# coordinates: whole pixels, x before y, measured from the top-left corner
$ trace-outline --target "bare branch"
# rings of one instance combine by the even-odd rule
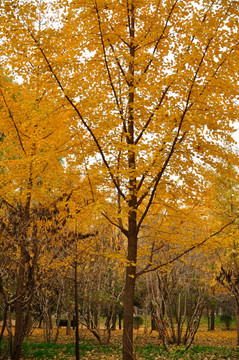
[[[201,241],[185,250],[180,253],[173,258],[150,269],[147,268],[143,270],[138,272],[136,275],[136,277],[138,277],[143,274],[150,272],[152,272],[158,269],[166,266],[172,263],[181,258],[188,253],[197,248],[198,248],[203,245],[209,240],[214,237],[218,235],[224,230],[235,222],[239,217],[239,215],[234,218],[228,223],[223,226],[218,230],[213,233]]]
[[[108,77],[113,93],[116,103],[119,113],[124,123],[125,121],[123,115],[123,110],[121,106],[120,107],[120,102],[114,85],[110,70],[107,57],[105,45],[103,35],[101,19],[99,11],[96,0],[95,2],[95,8],[97,16],[100,34],[100,36],[103,52],[105,64],[108,76]],[[117,59],[117,63],[126,81],[127,81],[126,76],[122,68],[118,59],[116,58]],[[109,41],[110,45],[111,47],[111,43]],[[107,39],[108,41],[110,40],[108,39]]]
[[[116,180],[112,172],[109,164],[105,157],[104,152],[97,139],[91,127],[90,127],[73,101],[67,94],[61,82],[53,68],[49,60],[39,42],[34,35],[24,20],[23,18],[22,20],[30,36],[41,53],[50,71],[55,79],[65,98],[75,111],[79,117],[81,121],[93,139],[94,142],[97,147],[103,161],[103,162],[107,169],[114,185],[117,189],[121,196],[125,199],[125,196],[121,189],[119,188]]]
[[[158,104],[157,105],[150,115],[147,121],[143,127],[136,140],[135,141],[135,145],[137,145],[137,144],[141,138],[143,134],[147,129],[151,121],[155,115],[156,112],[160,107],[161,106],[164,99],[171,86],[171,84],[166,87],[166,88],[163,92]]]
[[[141,75],[146,74],[149,68],[153,61],[153,57],[156,52],[158,47],[160,43],[168,26],[169,21],[172,15],[177,3],[180,0],[175,0],[175,2],[173,4],[172,8],[171,8],[167,18],[163,29],[161,34],[157,40],[153,51],[152,53],[152,57],[149,61],[147,65],[143,71]]]
[[[126,236],[128,236],[128,231],[121,225],[123,224],[118,224],[111,219],[106,213],[101,212],[102,216],[103,216],[113,225],[120,229],[122,233]]]
[[[22,140],[20,134],[20,132],[17,126],[12,113],[10,107],[8,105],[7,101],[1,88],[0,86],[0,93],[3,99],[5,105],[7,109],[9,116],[12,121],[13,125],[15,129],[16,130],[20,145],[24,153],[26,154],[25,148],[24,148]]]
[[[182,126],[185,116],[187,112],[191,107],[193,104],[192,102],[190,105],[190,101],[193,88],[196,82],[197,77],[206,55],[213,38],[214,37],[211,37],[208,42],[202,55],[201,59],[197,68],[194,75],[188,94],[184,110],[181,117],[178,127],[178,129],[167,157],[164,162],[163,166],[162,167],[156,176],[153,181],[154,185],[151,185],[141,197],[138,201],[139,206],[149,193],[151,187],[152,189],[149,200],[144,212],[141,217],[138,223],[138,231],[148,212],[154,198],[158,184],[162,177],[175,150],[176,144],[177,144],[179,139]]]

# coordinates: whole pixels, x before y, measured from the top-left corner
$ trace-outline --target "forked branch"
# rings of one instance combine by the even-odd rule
[[[150,272],[152,272],[158,269],[166,266],[171,264],[177,260],[178,260],[188,253],[195,249],[200,247],[206,243],[209,240],[223,232],[223,230],[224,230],[233,224],[239,217],[239,215],[235,217],[231,220],[231,221],[223,226],[218,230],[213,233],[201,241],[192,246],[185,250],[179,253],[179,254],[165,262],[150,268],[149,270],[148,266],[144,269],[140,271],[136,274],[136,277],[138,277],[143,274]]]

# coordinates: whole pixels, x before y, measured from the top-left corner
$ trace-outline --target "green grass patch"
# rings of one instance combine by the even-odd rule
[[[73,343],[66,344],[44,343],[24,343],[23,345],[22,354],[23,358],[28,359],[40,359],[44,360],[53,359],[62,360],[69,359],[73,359],[75,354],[75,344]],[[118,353],[120,353],[120,347],[116,345],[101,345],[93,340],[85,340],[84,342],[80,342],[79,351],[81,359],[87,359],[87,354],[91,353],[96,355],[96,359],[99,354],[104,355]]]
[[[225,330],[225,324],[221,321],[220,316],[215,316],[214,323],[215,321],[215,330]],[[206,317],[202,317],[200,320],[200,325],[199,330],[207,330],[208,328],[208,318]],[[234,316],[232,316],[231,329],[232,330],[236,330],[236,320]]]
[[[136,351],[139,355],[141,360],[154,360],[158,359],[167,360],[180,360],[184,359],[197,360],[202,360],[206,359],[215,360],[225,360],[223,359],[238,360],[239,358],[239,349],[231,349],[223,347],[214,347],[200,346],[196,345],[191,347],[189,350],[185,351],[180,347],[172,347],[170,354],[163,348],[157,346],[150,345],[142,347],[138,347]]]
[[[144,346],[138,346],[136,349],[137,359],[144,360],[202,360],[206,359],[215,360],[239,360],[239,349],[235,348],[233,349],[222,347],[214,347],[194,345],[186,353],[182,347],[173,347],[169,354],[164,348],[154,345],[148,345]],[[46,360],[50,359],[61,360],[74,359],[75,353],[75,347],[74,343],[65,344],[45,343],[23,343],[23,359]],[[85,360],[89,359],[106,359],[108,358],[121,359],[122,349],[119,345],[101,345],[94,340],[85,340],[80,343],[80,359]]]

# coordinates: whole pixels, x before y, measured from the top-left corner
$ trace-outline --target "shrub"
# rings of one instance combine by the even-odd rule
[[[134,329],[139,329],[142,324],[143,326],[143,318],[140,316],[134,316],[133,321],[133,325]]]
[[[225,323],[226,329],[229,330],[230,328],[230,326],[232,322],[232,317],[230,315],[224,314],[220,316],[220,322]]]

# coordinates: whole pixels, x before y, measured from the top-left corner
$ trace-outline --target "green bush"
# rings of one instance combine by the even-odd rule
[[[232,317],[230,315],[224,314],[220,316],[220,322],[224,323],[226,327],[227,330],[229,330],[232,322]]]
[[[134,316],[133,321],[133,325],[134,329],[139,329],[142,324],[143,326],[143,318],[140,316]]]

